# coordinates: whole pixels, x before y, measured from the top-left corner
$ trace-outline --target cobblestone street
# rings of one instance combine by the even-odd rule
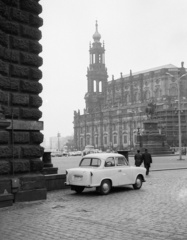
[[[86,190],[79,196],[69,189],[50,192],[48,192],[47,200],[41,201],[22,203],[16,203],[11,207],[4,208],[0,209],[0,224],[1,240],[26,240],[39,239],[37,240],[65,239],[126,239],[137,240],[141,239],[148,240],[148,239],[161,240],[166,239],[170,240],[187,239],[186,223],[187,221],[186,209],[187,205],[187,170],[170,171],[163,171],[153,172],[147,177],[147,181],[140,190],[134,190],[130,187],[116,188],[108,196],[101,196],[91,189]]]

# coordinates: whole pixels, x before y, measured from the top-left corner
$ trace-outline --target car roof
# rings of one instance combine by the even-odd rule
[[[88,154],[83,157],[84,158],[90,157],[94,158],[98,158],[106,160],[104,159],[107,159],[109,157],[125,157],[121,154],[115,153],[90,153],[92,154]]]

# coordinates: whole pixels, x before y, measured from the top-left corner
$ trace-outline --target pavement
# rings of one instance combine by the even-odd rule
[[[81,194],[76,194],[69,189],[48,192],[46,200],[32,202],[16,203],[11,207],[0,208],[0,240],[58,240],[62,239],[75,240],[79,239],[92,240],[122,240],[126,239],[131,240],[172,240],[187,239],[187,233],[186,229],[187,217],[186,211],[187,203],[187,169],[175,169],[175,171],[152,171],[147,177],[146,181],[140,190],[133,190],[132,186],[116,188],[107,196],[102,196],[96,193],[94,189],[87,189]],[[184,160],[182,164],[187,164]]]

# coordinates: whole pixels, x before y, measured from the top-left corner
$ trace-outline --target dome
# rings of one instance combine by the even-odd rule
[[[101,38],[101,35],[98,31],[98,25],[96,20],[96,30],[94,34],[93,33],[93,38],[95,42],[99,42]]]

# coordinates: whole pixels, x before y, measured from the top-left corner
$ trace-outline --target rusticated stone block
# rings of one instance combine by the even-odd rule
[[[0,131],[0,144],[3,143],[8,143],[9,139],[9,133],[6,131]]]
[[[3,46],[7,47],[8,45],[8,35],[1,31],[0,32],[0,44]]]
[[[11,6],[12,7],[18,7],[19,5],[19,0],[0,0],[5,3],[6,3],[6,4]]]
[[[42,46],[39,42],[30,40],[30,45],[29,43],[30,48],[30,52],[38,54],[42,52]]]
[[[20,3],[20,5],[21,9],[35,14],[40,14],[42,12],[42,8],[40,4],[36,1],[30,0],[24,1],[26,0],[21,0]]]
[[[42,133],[40,132],[31,132],[31,142],[34,143],[38,143],[39,144],[43,142],[43,138],[44,138]]]
[[[23,119],[38,120],[42,117],[42,112],[38,109],[23,109],[22,107],[21,112],[21,116]]]
[[[30,98],[30,105],[31,107],[35,107],[39,108],[42,104],[42,98],[40,96],[36,95],[31,95]]]
[[[40,160],[42,159],[37,158],[39,159],[32,159],[30,160],[31,172],[37,172],[42,171],[44,165],[43,161]]]
[[[8,93],[0,91],[0,102],[6,104],[8,103]]]
[[[39,29],[23,26],[21,26],[21,36],[27,38],[29,38],[35,40],[40,40],[42,36],[41,31]]]
[[[40,27],[43,25],[43,19],[35,15],[31,14],[30,15],[30,24],[31,26],[39,28]]]
[[[40,80],[42,77],[42,71],[41,70],[36,68],[32,68],[31,70],[30,68],[30,79],[35,80]]]
[[[19,80],[17,79],[12,79],[14,78],[9,79],[9,78],[4,76],[0,76],[0,87],[1,89],[10,90],[19,90]]]
[[[12,151],[11,147],[7,146],[0,145],[0,159],[3,158],[11,158],[12,156]]]
[[[6,19],[9,15],[9,9],[6,5],[5,3],[1,2],[0,3],[0,12],[1,16],[5,17]]]
[[[0,29],[2,29],[6,33],[18,35],[19,31],[19,24],[9,21],[7,21],[7,20],[0,16]]]
[[[38,94],[42,92],[43,88],[41,83],[37,82],[21,81],[21,88],[22,92],[34,93]]]
[[[20,38],[19,37],[11,36],[10,39],[11,47],[14,49],[26,51],[28,51],[29,47],[29,40]]]
[[[11,16],[13,20],[28,24],[29,22],[29,13],[22,11],[18,10],[20,9],[12,8],[12,11]]]
[[[11,167],[11,172],[17,173],[30,172],[30,161],[27,159],[15,159],[10,161]]]
[[[7,159],[7,161],[5,160],[0,160],[0,175],[3,174],[9,174],[11,172],[11,168],[10,163]],[[1,189],[1,185],[0,187]]]
[[[28,78],[29,74],[29,69],[28,67],[24,67],[19,65],[11,65],[11,76],[13,76],[23,78]]]
[[[10,50],[5,48],[5,47],[0,46],[0,58],[6,60],[16,63],[20,62],[19,61],[19,52],[17,51]]]
[[[12,146],[5,146],[1,145],[3,146],[0,145],[0,162],[4,157],[4,159],[7,158],[12,158],[13,154],[12,151]],[[20,147],[14,147],[14,158],[18,158],[18,154],[19,150]]]
[[[29,95],[23,94],[21,94],[15,93],[11,95],[12,99],[11,97],[12,101],[13,106],[14,105],[17,105],[24,106],[29,104]]]
[[[40,67],[43,63],[43,61],[41,57],[33,54],[30,54],[22,52],[20,55],[21,63],[25,65]]]
[[[14,118],[18,118],[19,116],[19,109],[17,108],[13,108],[13,109],[9,107],[4,106],[3,109],[4,107],[4,115],[8,118],[12,118],[12,114]]]
[[[0,62],[0,73],[4,75],[8,75],[9,69],[9,64],[5,62],[4,63],[1,59]]]
[[[29,146],[24,146],[20,147],[22,148],[22,156],[25,158],[40,158],[43,154],[44,150],[43,147],[39,146],[31,145]]]
[[[29,136],[29,132],[14,132],[14,143],[22,144],[21,143],[23,144],[28,143],[29,143],[29,139],[30,141]]]

